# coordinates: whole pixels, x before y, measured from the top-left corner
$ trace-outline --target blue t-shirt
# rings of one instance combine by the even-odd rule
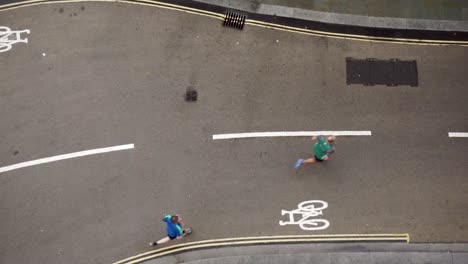
[[[171,222],[171,215],[166,215],[163,220],[166,224],[167,225],[166,227],[167,233],[169,237],[174,238],[183,234],[181,226],[179,224],[175,224]]]

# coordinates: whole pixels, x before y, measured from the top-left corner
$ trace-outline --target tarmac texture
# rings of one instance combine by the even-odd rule
[[[448,132],[468,132],[468,52],[467,47],[410,45],[346,40],[311,36],[247,25],[243,31],[223,27],[218,19],[176,11],[128,4],[84,2],[46,5],[0,12],[0,24],[16,30],[30,29],[29,42],[15,44],[11,51],[0,53],[0,156],[1,166],[82,150],[133,143],[136,149],[61,161],[0,173],[0,263],[110,263],[146,250],[148,242],[166,235],[161,217],[166,213],[179,213],[195,231],[186,241],[231,237],[267,235],[391,233],[409,233],[413,242],[468,242],[468,164],[467,160],[468,138],[448,138]],[[419,87],[346,85],[346,57],[417,60]],[[297,158],[310,156],[313,144],[308,137],[225,140],[212,140],[212,134],[272,131],[370,130],[372,137],[338,137],[334,158],[326,163],[292,169]],[[296,225],[280,226],[281,210],[295,210],[299,202],[319,199],[328,203],[322,217],[331,223],[327,230],[305,231]],[[190,103],[184,101],[184,94],[189,85],[198,91],[198,101]]]

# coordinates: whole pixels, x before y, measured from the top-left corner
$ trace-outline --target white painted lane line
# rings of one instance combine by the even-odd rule
[[[371,136],[371,131],[290,131],[286,132],[284,131],[282,132],[261,132],[243,133],[221,134],[217,134],[213,135],[213,140],[222,139],[231,139],[244,138],[267,137],[278,137],[311,136],[325,135],[330,136],[328,135],[341,136]]]
[[[15,164],[3,167],[0,167],[0,173],[17,169],[51,162],[79,157],[90,155],[99,154],[109,152],[124,150],[129,149],[133,149],[135,144],[127,144],[125,145],[121,145],[110,147],[94,149],[65,154],[29,161]]]
[[[448,135],[450,137],[468,137],[468,132],[449,132]]]

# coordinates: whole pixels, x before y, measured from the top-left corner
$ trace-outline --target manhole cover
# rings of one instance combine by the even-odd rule
[[[362,59],[346,58],[347,82],[348,85],[353,84],[361,84],[369,86],[378,85],[396,86],[401,85],[408,85],[418,87],[418,78],[417,63],[415,60],[409,61],[404,61],[396,59],[385,60],[369,59]]]

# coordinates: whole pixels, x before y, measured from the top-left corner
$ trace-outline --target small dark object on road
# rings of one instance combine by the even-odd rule
[[[198,94],[196,90],[192,87],[188,87],[186,92],[185,95],[185,101],[190,102],[198,101],[197,100]]]

